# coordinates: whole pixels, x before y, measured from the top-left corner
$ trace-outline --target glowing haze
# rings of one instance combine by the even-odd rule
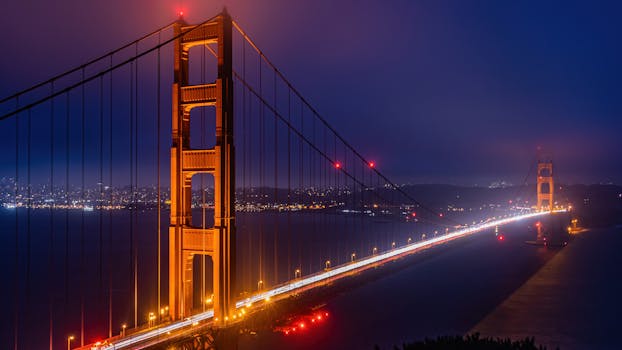
[[[341,133],[390,176],[404,182],[447,182],[484,185],[499,179],[514,183],[521,182],[539,145],[554,157],[560,182],[622,182],[622,109],[620,23],[617,18],[622,8],[619,2],[565,2],[554,4],[538,1],[503,2],[495,1],[423,1],[243,0],[231,1],[96,0],[5,1],[0,6],[1,54],[0,63],[0,95],[4,96],[86,61],[175,19],[181,11],[188,22],[197,22],[218,13],[224,5],[291,81]]]

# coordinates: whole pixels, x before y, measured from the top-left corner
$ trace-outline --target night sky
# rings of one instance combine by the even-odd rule
[[[124,44],[175,19],[180,9],[189,23],[199,22],[221,11],[223,4],[277,66],[339,132],[390,177],[400,182],[473,184],[486,185],[498,179],[520,184],[539,146],[555,160],[557,180],[566,183],[622,183],[622,88],[621,3],[600,1],[400,1],[268,0],[256,1],[70,0],[3,1],[0,5],[0,96],[4,97]]]

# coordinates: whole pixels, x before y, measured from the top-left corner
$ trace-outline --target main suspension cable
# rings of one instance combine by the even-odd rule
[[[326,119],[319,114],[319,113],[285,77],[283,73],[275,66],[259,48],[245,31],[240,27],[236,21],[231,22],[234,27],[250,45],[254,48],[257,53],[276,73],[283,81],[288,86],[313,114],[317,118],[348,148],[362,161],[366,164],[370,164],[370,162],[364,157],[349,143],[328,123]],[[421,208],[433,214],[434,216],[439,217],[437,211],[426,206],[414,198],[379,171],[376,167],[372,167],[372,170],[388,184],[409,200],[417,205]],[[442,218],[455,224],[460,224],[444,216]]]
[[[207,23],[214,20],[218,15],[210,18],[187,30],[157,45],[106,69],[100,71],[82,80],[54,93],[34,101],[22,107],[16,109],[1,116],[0,115],[0,120],[6,119],[16,114],[27,110],[31,108],[83,85],[130,63],[135,61],[139,58],[147,55],[163,47],[188,34]]]
[[[111,57],[115,54],[127,48],[156,34],[158,34],[167,29],[177,22],[173,21],[165,26],[143,36],[135,40],[107,53],[89,61],[81,65],[66,71],[51,78],[15,93],[0,100],[0,104],[13,99],[44,86],[71,74],[79,71],[108,57]]]
[[[300,142],[304,142],[316,152],[320,154],[325,160],[331,164],[346,176],[358,184],[363,185],[361,181],[353,176],[350,172],[343,167],[336,165],[339,163],[333,158],[332,158],[320,149],[300,131],[297,129],[279,112],[258,92],[236,72],[233,72],[234,77],[240,81],[248,91],[258,99],[264,107],[268,108],[273,114],[299,137]],[[382,200],[389,202],[388,200],[378,193],[373,193]],[[302,166],[302,148],[300,148],[300,161]],[[303,170],[302,168],[300,171],[300,176],[302,176]],[[302,178],[299,183],[302,187]],[[301,111],[303,107],[301,104]]]

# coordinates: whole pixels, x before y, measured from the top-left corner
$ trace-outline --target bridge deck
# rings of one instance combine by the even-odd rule
[[[549,212],[532,212],[494,220],[490,220],[480,224],[460,229],[456,231],[396,248],[392,250],[351,262],[317,273],[293,280],[247,298],[236,303],[236,308],[252,311],[254,307],[260,306],[266,302],[270,302],[290,296],[325,284],[329,281],[345,277],[416,252],[466,236],[470,235],[505,224],[549,214]],[[106,341],[101,345],[91,345],[81,349],[125,349],[142,345],[154,345],[168,340],[172,337],[180,336],[187,329],[196,326],[208,326],[213,320],[213,309],[194,315],[183,320],[161,325],[123,338],[112,338]],[[557,210],[561,212],[566,210]]]

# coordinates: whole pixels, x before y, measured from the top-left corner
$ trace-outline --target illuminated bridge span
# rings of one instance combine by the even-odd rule
[[[244,317],[246,313],[250,313],[257,304],[262,305],[314,287],[324,285],[330,280],[347,276],[412,253],[465,236],[473,234],[502,225],[525,219],[538,217],[549,214],[549,212],[536,212],[532,213],[516,215],[462,229],[430,239],[397,247],[389,251],[374,255],[319,272],[276,286],[272,289],[254,295],[236,303],[236,316]],[[170,341],[167,337],[176,336],[183,336],[185,331],[193,332],[195,326],[211,326],[214,322],[214,310],[209,310],[190,317],[184,320],[176,322],[131,336],[124,339],[112,340],[107,344],[93,347],[99,349],[122,349],[140,346],[154,346],[160,343]],[[564,210],[556,210],[557,213]]]
[[[100,57],[0,101],[0,125],[2,132],[2,163],[15,165],[1,168],[2,225],[11,231],[6,272],[12,274],[12,312],[0,341],[17,349],[41,348],[46,337],[49,348],[74,347],[116,349],[152,346],[195,333],[198,327],[208,333],[214,329],[227,330],[271,298],[280,299],[425,248],[517,220],[548,214],[554,204],[552,194],[538,187],[538,211],[529,210],[524,197],[518,205],[495,208],[475,218],[421,203],[404,187],[394,184],[377,166],[346,141],[274,65],[226,11],[194,26],[180,19]],[[214,343],[221,348],[232,347],[229,337],[217,338]],[[544,181],[552,187],[552,174]]]

